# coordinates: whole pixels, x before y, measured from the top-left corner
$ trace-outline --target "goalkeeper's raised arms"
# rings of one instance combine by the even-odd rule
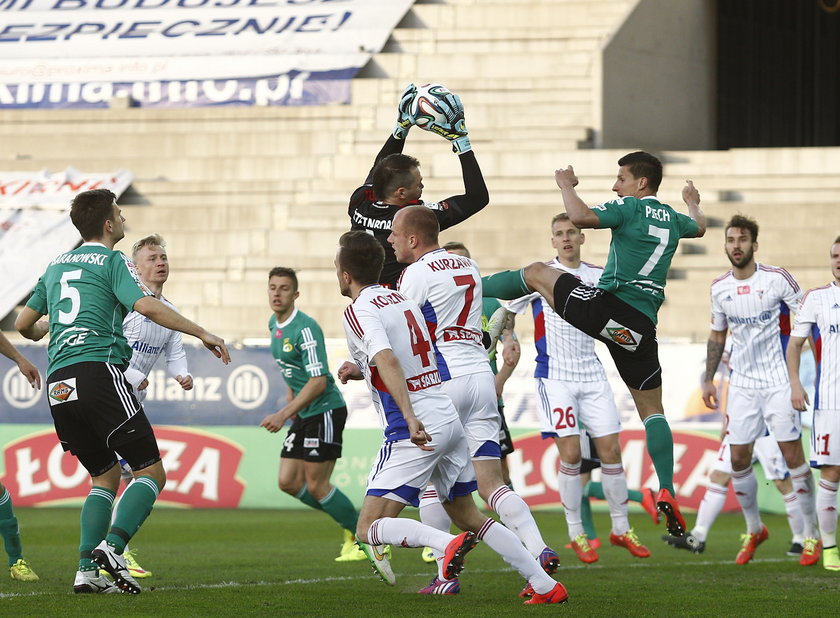
[[[403,140],[407,135],[409,130],[414,123],[414,117],[411,112],[411,107],[417,92],[417,88],[413,82],[406,86],[401,95],[398,105],[398,118],[393,130],[392,134],[395,139]]]
[[[438,107],[447,120],[444,124],[433,122],[421,128],[440,135],[452,143],[453,151],[459,154],[469,151],[471,147],[465,123],[464,109],[460,97],[456,94],[450,93],[438,99]]]

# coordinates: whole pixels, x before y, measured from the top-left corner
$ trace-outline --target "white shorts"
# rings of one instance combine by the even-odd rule
[[[430,483],[441,498],[450,498],[456,483],[467,467],[472,468],[463,427],[456,420],[436,428],[428,445],[435,450],[429,451],[422,450],[406,439],[383,443],[368,479],[366,494],[382,497],[409,505],[418,506],[423,491]],[[475,478],[473,473],[473,486]]]
[[[621,429],[621,424],[611,388],[607,381],[582,382],[572,382],[541,378],[536,378],[538,410],[543,438],[579,435],[581,423],[592,437],[596,438],[619,433]]]
[[[767,480],[783,480],[790,475],[782,453],[773,435],[766,435],[755,441],[753,449],[753,463],[757,460],[760,464]],[[732,471],[730,447],[728,439],[725,435],[718,452],[718,457],[713,469],[731,475]]]
[[[442,390],[453,402],[464,428],[472,458],[478,460],[501,459],[499,440],[501,421],[495,389],[495,378],[488,366],[487,371],[453,378],[442,383]]]
[[[740,445],[753,443],[765,434],[767,427],[777,442],[786,442],[801,439],[801,417],[799,412],[792,407],[790,387],[789,383],[761,389],[751,389],[735,386],[729,383],[726,406],[727,422],[727,434],[730,444]]]
[[[840,466],[840,410],[814,410],[813,424],[811,432],[811,465],[817,467],[825,465]]]

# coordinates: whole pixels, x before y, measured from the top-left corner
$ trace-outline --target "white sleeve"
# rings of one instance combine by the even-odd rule
[[[398,285],[398,290],[405,296],[415,301],[421,308],[428,298],[428,287],[427,282],[420,272],[421,266],[414,267],[414,265],[409,265],[403,272]]]
[[[518,314],[524,314],[533,301],[539,299],[540,295],[537,291],[533,293],[501,304],[508,310]]]
[[[793,277],[786,271],[782,268],[783,276],[780,277],[781,283],[781,297],[783,302],[793,311],[797,310],[799,302],[802,297],[802,292]]]
[[[714,288],[711,289],[711,330],[718,331],[725,331],[728,327],[726,316],[721,307],[714,293]]]
[[[185,351],[183,346],[181,333],[177,331],[171,331],[164,345],[164,352],[166,356],[167,371],[168,375],[174,378],[178,376],[186,377],[189,374]]]
[[[124,373],[125,378],[131,385],[136,393],[139,391],[139,386],[147,377],[143,372],[129,366]]]
[[[811,332],[811,327],[817,323],[817,317],[815,313],[817,303],[815,299],[815,294],[809,292],[803,297],[797,310],[791,332],[791,336],[807,338]]]

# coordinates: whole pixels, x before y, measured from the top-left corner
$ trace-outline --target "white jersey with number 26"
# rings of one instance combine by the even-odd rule
[[[486,351],[482,343],[481,315],[482,311],[482,292],[481,277],[476,263],[471,259],[450,253],[441,248],[426,253],[405,269],[398,284],[399,291],[417,302],[421,309],[431,336],[439,370],[443,380],[490,370]]]
[[[440,388],[441,378],[435,359],[430,337],[418,305],[398,292],[376,284],[362,289],[359,295],[344,312],[343,321],[349,351],[365,377],[370,390],[373,403],[379,415],[386,442],[409,438],[408,429],[402,414],[378,373],[372,358],[382,350],[391,349],[402,367],[410,400],[416,416],[424,425],[429,433],[433,434],[435,428],[457,420],[457,414],[449,399]]]

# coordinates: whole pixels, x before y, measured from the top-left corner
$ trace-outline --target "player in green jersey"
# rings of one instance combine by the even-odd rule
[[[611,228],[612,237],[607,264],[596,288],[587,287],[571,274],[559,272],[543,263],[535,263],[519,271],[509,271],[484,278],[484,295],[511,300],[538,290],[561,317],[584,332],[606,343],[620,374],[630,391],[645,427],[647,447],[660,483],[657,506],[665,514],[668,532],[680,537],[686,528],[676,500],[673,485],[673,438],[665,416],[662,401],[661,374],[656,337],[657,312],[664,299],[665,278],[680,238],[703,237],[707,223],[700,207],[699,193],[690,179],[681,192],[690,214],[685,215],[660,202],[656,196],[662,177],[662,163],[651,154],[639,151],[624,156],[618,161],[619,169],[613,188],[619,198],[590,209],[574,191],[578,181],[572,166],[555,171],[555,178],[571,221],[578,228]]]
[[[11,496],[4,485],[0,482],[0,532],[9,561],[10,577],[14,580],[31,582],[38,581],[38,577],[23,557],[18,522],[14,514]],[[18,351],[4,335],[0,332],[0,353],[16,363],[20,372],[24,375],[33,388],[41,389],[41,377],[36,367]]]
[[[161,303],[143,283],[133,263],[113,246],[124,237],[124,220],[113,192],[100,188],[75,195],[69,216],[85,242],[77,249],[58,255],[48,266],[15,324],[21,335],[36,341],[49,334],[47,392],[56,432],[64,450],[71,452],[90,473],[93,485],[82,508],[79,569],[73,586],[76,593],[142,592],[128,572],[122,554],[127,543],[145,521],[165,483],[165,472],[153,430],[125,375],[132,352],[122,332],[123,318],[133,309],[165,327],[195,336],[226,365],[230,360],[224,341]],[[108,531],[112,507],[120,479],[119,456],[131,466],[135,480],[125,491],[118,505],[116,519]],[[100,566],[114,578],[114,586],[97,572]],[[40,319],[49,314],[49,322]]]
[[[271,350],[289,389],[288,400],[282,409],[265,417],[260,425],[272,433],[278,432],[289,419],[293,420],[283,443],[278,483],[281,490],[314,509],[324,511],[344,529],[344,543],[336,561],[342,562],[368,559],[354,542],[358,514],[350,499],[329,481],[337,459],[341,457],[343,431],[347,416],[346,405],[329,370],[323,332],[315,320],[296,308],[295,301],[299,296],[298,281],[295,270],[276,266],[268,274],[268,301],[273,312],[268,325],[271,336]]]

